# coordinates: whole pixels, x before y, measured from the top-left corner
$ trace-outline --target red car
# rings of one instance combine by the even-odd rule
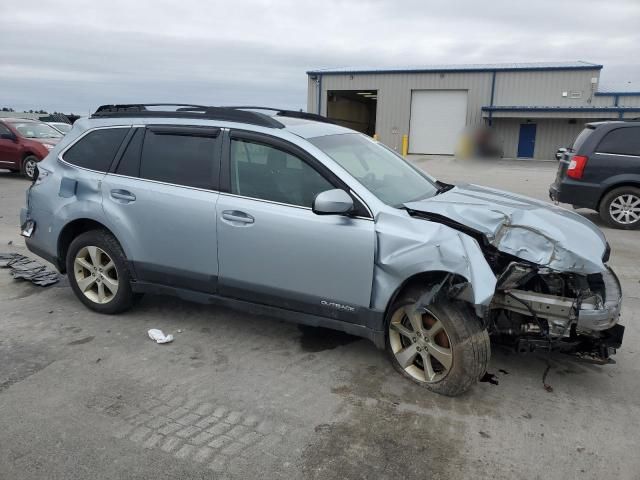
[[[40,121],[16,118],[1,118],[0,123],[0,167],[14,171],[19,171],[31,180],[34,176],[36,163],[46,157],[48,153],[60,140],[63,136],[58,130]]]

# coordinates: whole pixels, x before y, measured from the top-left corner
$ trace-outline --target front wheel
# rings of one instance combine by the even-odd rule
[[[490,341],[487,331],[471,309],[466,304],[459,302],[442,301],[426,306],[421,305],[418,300],[423,292],[406,296],[394,303],[387,321],[387,349],[394,367],[404,376],[418,384],[434,392],[449,396],[457,396],[466,391],[482,377],[487,369],[490,356]]]

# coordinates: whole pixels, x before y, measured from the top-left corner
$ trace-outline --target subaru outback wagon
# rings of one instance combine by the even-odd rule
[[[492,338],[521,351],[561,351],[605,363],[621,344],[624,327],[618,324],[622,292],[614,272],[606,265],[610,250],[601,230],[574,212],[514,194],[473,185],[447,185],[416,168],[379,142],[313,114],[249,107],[217,107],[153,105],[109,105],[100,107],[90,119],[81,119],[42,162],[21,214],[22,231],[29,249],[66,271],[75,294],[90,310],[110,314],[126,311],[145,292],[172,294],[187,300],[223,304],[308,325],[328,327],[372,340],[379,348],[386,349],[395,368],[404,376],[436,392],[452,396],[464,392],[487,372]]]

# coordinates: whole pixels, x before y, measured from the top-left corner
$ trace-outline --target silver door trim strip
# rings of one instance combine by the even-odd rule
[[[229,197],[246,199],[256,201],[258,202],[271,204],[311,211],[313,208],[303,206],[273,201],[240,195],[224,192],[220,192],[220,195]],[[373,221],[373,218],[363,217],[359,216],[349,217],[349,218],[353,218],[366,220]]]
[[[603,155],[621,157],[629,157],[640,158],[640,155],[626,154],[619,154],[600,152],[595,152],[596,154]]]
[[[139,181],[177,187],[182,188],[210,193],[222,193],[217,190],[207,189],[185,185],[166,182],[150,179],[139,177],[135,177],[124,175],[107,172],[105,176],[111,176],[115,177],[126,178],[134,180]]]

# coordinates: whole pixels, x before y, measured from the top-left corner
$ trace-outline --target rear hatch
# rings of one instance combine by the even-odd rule
[[[576,138],[572,147],[567,150],[559,161],[558,170],[554,184],[557,188],[565,177],[572,158],[584,143],[588,137],[592,134],[596,127],[593,125],[587,125]]]

